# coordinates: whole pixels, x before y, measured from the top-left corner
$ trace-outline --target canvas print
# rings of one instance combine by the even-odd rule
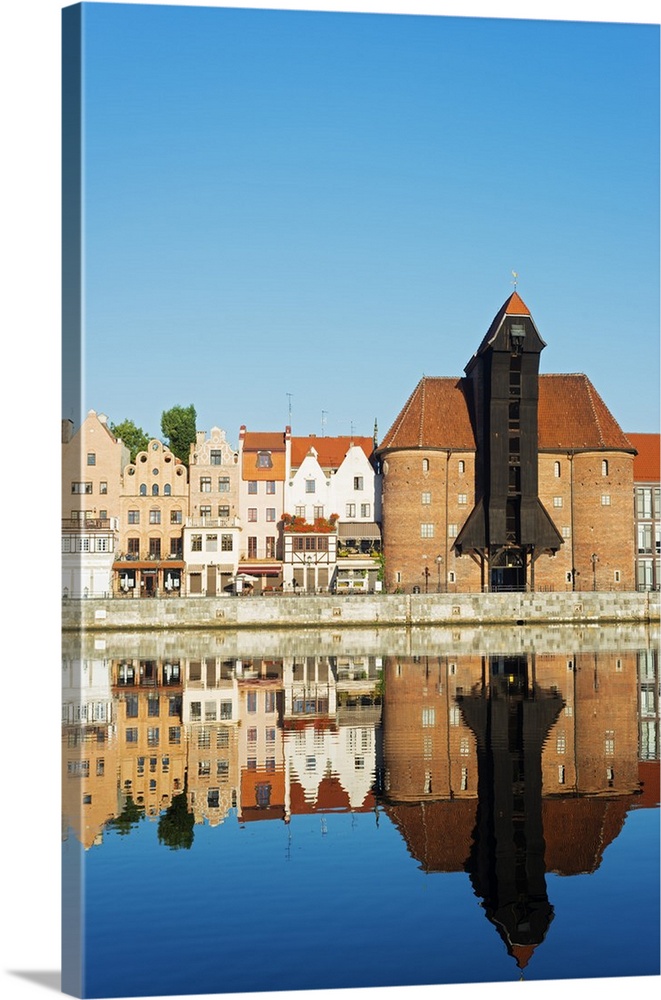
[[[659,25],[647,24],[82,2],[62,11],[63,88],[62,705],[62,990],[75,997],[129,997],[405,987],[479,986],[659,976],[659,655],[661,556],[661,478],[659,470]]]

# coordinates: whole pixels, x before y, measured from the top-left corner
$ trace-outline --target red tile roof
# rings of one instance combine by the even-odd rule
[[[246,432],[243,441],[243,447],[244,451],[285,451],[285,436],[283,432]]]
[[[314,448],[317,453],[317,459],[321,467],[325,469],[338,469],[352,444],[362,448],[368,460],[374,449],[373,439],[369,437],[353,437],[348,436],[328,437],[318,437],[314,435],[304,437],[291,437],[291,460],[292,468],[296,469],[300,466],[304,458],[309,454],[310,448]]]
[[[588,378],[584,374],[550,375],[539,376],[538,433],[538,449],[554,451],[560,449],[614,450],[635,451],[635,446],[623,432]],[[394,448],[433,448],[475,451],[475,441],[464,391],[465,381],[457,378],[438,378],[425,376],[418,384],[379,446],[379,450]]]
[[[658,482],[661,478],[660,469],[661,463],[660,459],[661,435],[644,433],[631,433],[627,435],[639,454],[634,459],[634,482]]]

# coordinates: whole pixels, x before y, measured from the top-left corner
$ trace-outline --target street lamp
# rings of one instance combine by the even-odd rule
[[[438,574],[438,592],[440,595],[441,589],[441,567],[443,563],[443,558],[439,553],[435,560],[437,566]]]
[[[596,585],[596,565],[599,560],[597,553],[592,553],[591,558],[593,573],[593,589],[595,592],[597,588]]]

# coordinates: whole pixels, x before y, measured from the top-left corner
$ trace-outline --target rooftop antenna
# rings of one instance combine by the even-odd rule
[[[326,417],[329,411],[321,410],[321,436],[323,437],[325,433],[325,429]]]
[[[292,418],[292,393],[286,393],[288,400],[288,424],[291,428]]]
[[[351,446],[353,446],[354,430],[354,425],[353,421],[351,421],[350,428],[350,440]]]
[[[513,270],[512,269],[511,273],[513,277],[513,281],[511,283],[514,287],[515,293],[517,289],[517,288],[519,273]]]

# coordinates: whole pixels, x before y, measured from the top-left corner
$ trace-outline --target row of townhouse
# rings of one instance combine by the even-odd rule
[[[288,426],[284,432],[250,432],[242,425],[237,449],[233,449],[220,427],[197,433],[187,467],[157,438],[131,462],[128,448],[111,433],[106,416],[91,410],[76,433],[69,421],[63,421],[62,529],[63,595],[67,597],[184,595],[216,596],[233,592],[367,590],[378,586],[380,549],[380,477],[373,457],[376,441],[369,437],[295,437]]]
[[[197,434],[187,467],[156,439],[130,463],[128,449],[110,433],[106,418],[91,411],[77,433],[64,421],[63,492],[63,593],[68,596],[185,594],[205,596],[276,589],[292,592],[400,591],[595,590],[659,589],[661,578],[661,501],[658,434],[625,434],[585,374],[539,374],[540,353],[546,346],[526,305],[515,291],[501,307],[461,377],[422,377],[381,442],[374,437],[294,437],[289,426],[282,432],[250,432],[242,425],[236,451],[219,428]]]

